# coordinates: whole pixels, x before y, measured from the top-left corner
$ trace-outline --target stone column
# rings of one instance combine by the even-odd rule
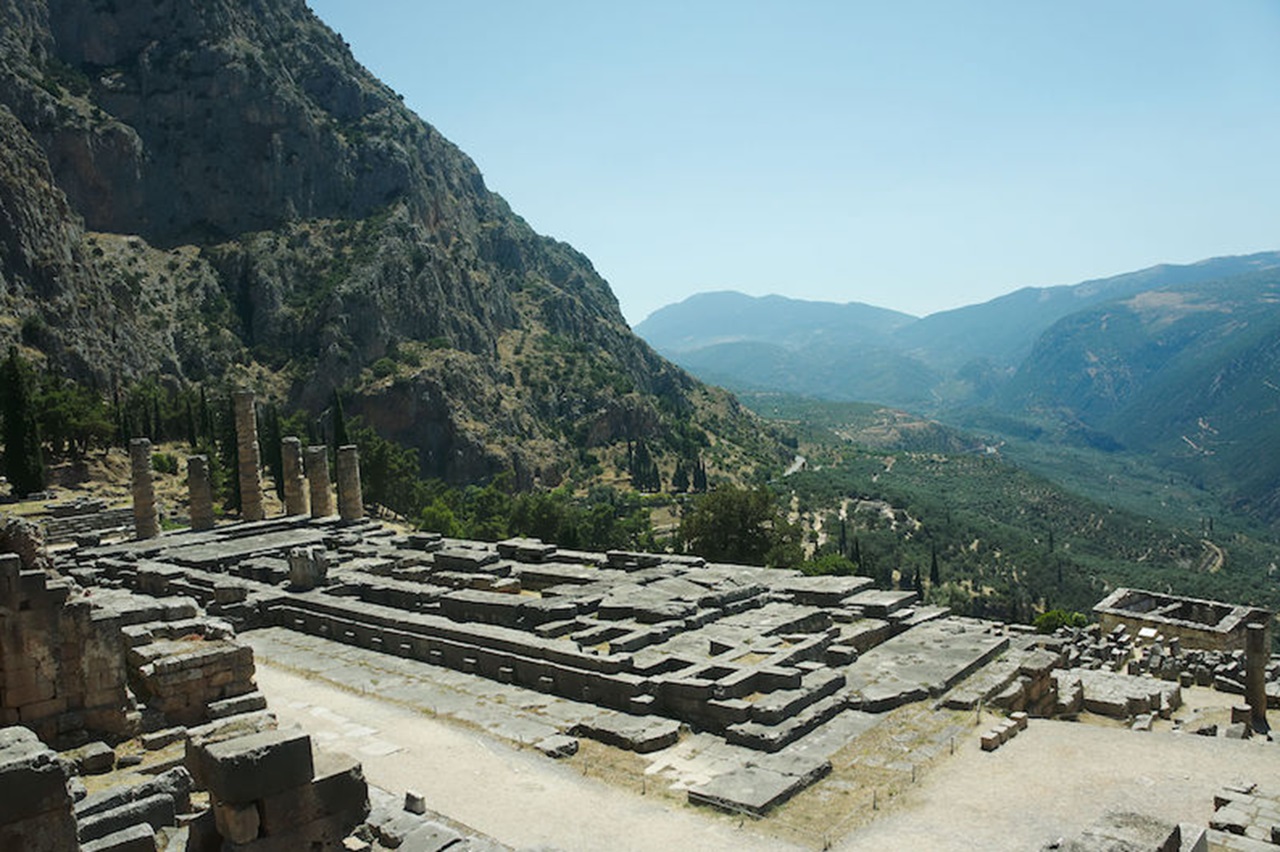
[[[137,438],[130,441],[131,478],[135,532],[137,539],[149,539],[159,535],[159,522],[152,473],[152,444],[147,438]]]
[[[1246,651],[1245,656],[1246,678],[1246,699],[1250,709],[1250,726],[1255,733],[1265,733],[1269,730],[1266,718],[1267,699],[1266,688],[1266,670],[1269,660],[1269,652],[1266,626],[1259,624],[1249,624],[1246,628]]]
[[[240,490],[241,516],[244,521],[259,521],[265,518],[260,472],[260,461],[254,405],[254,395],[252,391],[235,391],[233,395],[233,401],[238,453],[238,473]]]
[[[284,437],[281,442],[282,472],[286,515],[301,515],[307,513],[307,497],[304,485],[302,448],[300,439],[296,437]]]
[[[305,468],[309,486],[311,516],[316,519],[334,515],[334,509],[331,488],[327,449],[325,445],[309,446],[305,452]]]
[[[214,527],[213,497],[207,456],[202,455],[188,457],[187,463],[188,473],[187,479],[189,492],[189,511],[191,530],[207,530]]]
[[[361,520],[364,516],[363,500],[360,476],[358,449],[356,445],[347,445],[337,449],[337,478],[339,515],[343,521]]]

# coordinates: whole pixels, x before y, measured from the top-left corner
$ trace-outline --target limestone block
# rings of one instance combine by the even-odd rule
[[[242,804],[232,804],[221,802],[214,802],[213,807],[215,823],[219,834],[230,843],[246,844],[258,837],[260,825],[259,809],[254,803]]]
[[[69,753],[68,757],[75,765],[81,774],[89,775],[102,774],[110,771],[115,767],[116,757],[114,750],[105,743],[99,741],[90,743]]]
[[[369,812],[368,788],[360,764],[349,759],[334,756],[322,758],[317,775],[313,782],[265,796],[258,804],[261,816],[263,834],[267,836],[283,835],[308,824],[334,817],[349,821],[351,826],[359,824]]]
[[[140,823],[146,823],[155,829],[176,824],[176,811],[174,799],[165,793],[157,793],[145,798],[123,804],[118,807],[95,814],[79,821],[78,834],[82,842],[99,839]]]
[[[80,852],[156,852],[155,832],[149,824],[139,823],[112,833],[101,838],[80,845]]]
[[[314,767],[309,736],[299,730],[262,732],[205,746],[202,769],[206,786],[215,800],[226,803],[246,803],[304,785],[312,779]]]
[[[76,827],[69,811],[55,811],[42,812],[8,824],[0,823],[0,849],[27,852],[66,852],[77,849]]]
[[[324,546],[297,547],[290,550],[288,554],[290,585],[293,590],[300,591],[311,590],[324,583],[328,570],[328,558]]]
[[[536,743],[535,747],[546,756],[558,759],[571,756],[577,753],[580,744],[576,738],[558,734],[545,738]]]
[[[404,806],[404,810],[410,813],[421,815],[426,813],[426,802],[425,798],[422,794],[412,790],[408,790],[405,795]]]
[[[56,754],[41,742],[31,730],[20,727],[0,728],[0,825],[9,824],[50,811],[64,811],[74,833],[65,767]]]

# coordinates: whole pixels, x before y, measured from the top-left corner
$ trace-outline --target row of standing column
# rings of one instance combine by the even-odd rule
[[[335,513],[327,445],[306,447],[305,474],[301,443],[295,438],[282,442],[282,474],[284,490],[284,515],[292,516],[310,513],[315,518],[329,517]],[[357,446],[349,445],[337,449],[337,512],[343,521],[352,521],[364,518],[364,512]],[[207,456],[197,455],[188,458],[189,511],[192,529],[210,529],[214,524],[213,497]],[[265,512],[250,514],[245,511],[246,506],[262,506],[261,481],[241,478],[242,520],[264,519]],[[140,438],[145,444],[146,464],[141,490],[138,485],[138,470],[135,466],[135,523],[141,506],[146,506],[145,492],[150,490],[150,442]],[[136,524],[141,539],[158,535],[158,526],[146,526],[148,534],[142,534],[143,527]],[[257,498],[244,501],[247,489]],[[150,499],[151,510],[154,515],[154,495]]]
[[[286,516],[306,514],[310,505],[311,517],[327,517],[334,514],[327,446],[322,445],[306,447],[305,455],[299,438],[289,437],[282,440],[282,480]],[[242,519],[248,521],[264,520],[265,516],[253,393],[235,392],[233,402],[239,464],[236,474],[239,482]],[[133,504],[136,535],[140,539],[156,537],[160,531],[152,474],[152,444],[147,438],[131,440],[130,451]],[[364,512],[357,446],[348,445],[337,448],[338,515],[346,522],[364,518]],[[187,459],[191,528],[199,530],[212,528],[214,521],[212,488],[207,457],[198,455]]]

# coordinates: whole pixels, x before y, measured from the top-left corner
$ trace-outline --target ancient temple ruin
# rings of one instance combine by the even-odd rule
[[[1241,697],[1227,724],[1187,732],[1267,742],[1267,707],[1280,705],[1280,661],[1270,656],[1265,611],[1123,589],[1099,604],[1100,624],[1043,635],[1018,626],[955,616],[907,591],[876,589],[868,577],[818,577],[671,554],[579,551],[528,538],[483,543],[388,527],[365,516],[355,447],[338,449],[336,514],[326,448],[285,441],[283,514],[267,518],[253,431],[239,432],[255,466],[237,471],[248,500],[239,522],[214,523],[206,460],[188,459],[190,527],[160,532],[151,482],[149,442],[133,445],[134,535],[67,532],[55,574],[0,555],[0,796],[0,848],[111,849],[156,848],[156,837],[181,834],[192,849],[394,848],[410,836],[479,849],[501,845],[431,815],[411,793],[404,802],[368,786],[358,763],[331,760],[302,731],[281,729],[255,681],[255,655],[238,635],[291,636],[319,660],[360,653],[356,667],[457,673],[482,692],[489,683],[513,709],[521,738],[549,757],[573,760],[581,739],[644,755],[663,754],[695,736],[716,754],[714,768],[683,788],[688,802],[744,815],[764,817],[827,777],[857,744],[879,738],[894,742],[912,778],[961,744],[1002,755],[1035,732],[1035,719],[1103,715],[1139,731],[1177,722],[1184,690],[1205,687]],[[83,795],[67,772],[117,771],[133,742],[158,773],[101,795]],[[1231,830],[1101,821],[1083,830],[1075,849],[1135,827],[1164,839]],[[936,721],[913,730],[896,728],[900,710],[911,708]],[[1222,826],[1260,798],[1247,791],[1223,811]],[[252,411],[252,396],[239,395],[236,412]]]

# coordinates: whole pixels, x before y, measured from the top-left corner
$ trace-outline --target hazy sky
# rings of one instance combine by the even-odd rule
[[[919,315],[991,298],[1022,286],[1066,284],[1168,262],[1280,248],[1280,5],[1270,0],[1103,0],[987,2],[819,2],[556,0],[307,0],[313,9],[351,44],[357,59],[401,94],[409,106],[469,154],[495,190],[538,231],[572,243],[606,276],[631,323],[694,292],[726,289],[835,301],[862,301]]]

